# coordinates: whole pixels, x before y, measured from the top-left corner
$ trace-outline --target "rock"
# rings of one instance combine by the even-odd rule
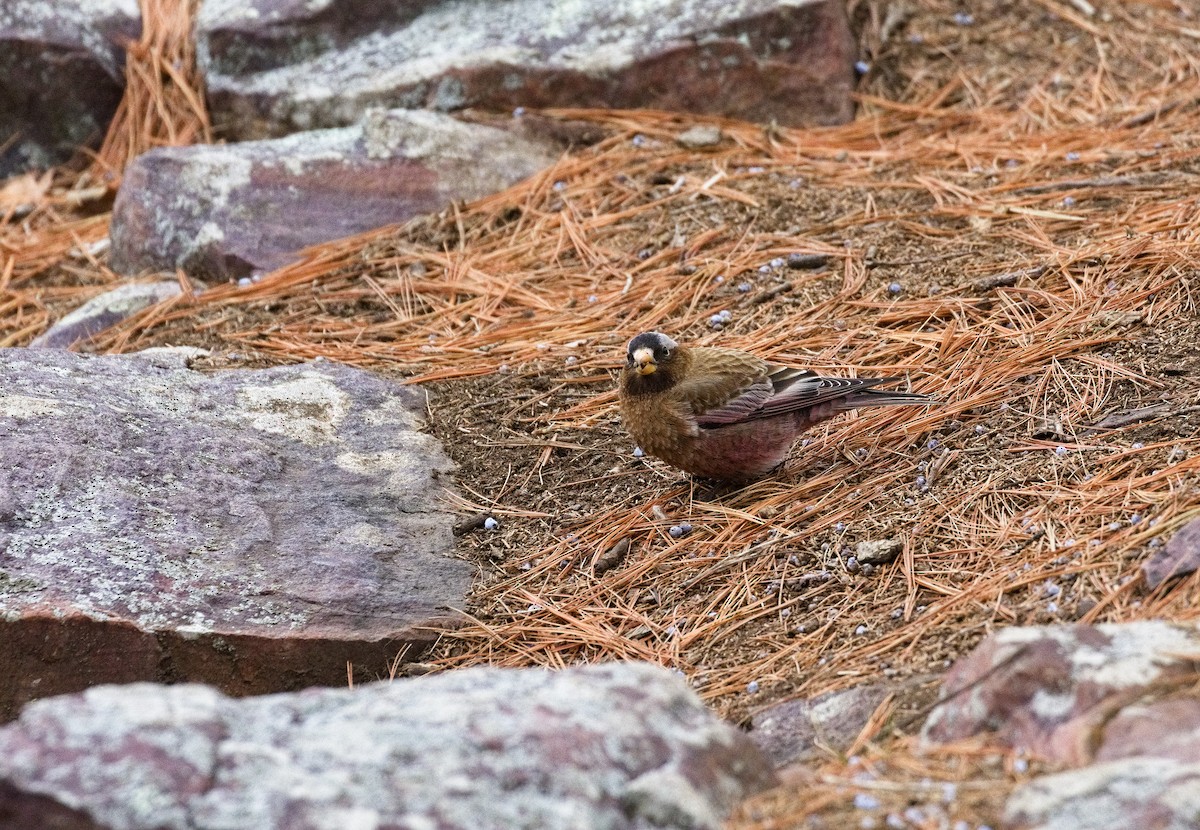
[[[836,124],[851,120],[856,45],[840,0],[650,0],[618,6],[602,3],[557,4],[531,0],[470,3],[442,0],[389,4],[342,0],[313,4],[269,0],[205,0],[197,22],[198,54],[215,120],[227,126],[231,136],[242,139],[351,124],[371,106],[452,111],[468,108],[507,112],[519,107],[651,108],[706,113],[788,125]]]
[[[138,0],[10,0],[0,5],[0,179],[33,168],[44,168],[67,161],[82,146],[98,146],[117,107],[124,88],[124,43],[140,37],[141,22]]]
[[[350,661],[362,680],[385,676],[389,662],[405,648],[414,660],[462,605],[473,567],[453,557],[452,516],[439,504],[438,481],[450,465],[435,440],[420,431],[425,398],[419,391],[331,362],[207,375],[189,370],[175,350],[90,358],[56,350],[0,349],[0,659],[0,719],[10,718],[24,701],[104,683],[149,680],[203,680],[233,694],[263,693],[317,684],[345,684]]]
[[[78,820],[57,827],[131,830],[304,828],[310,830],[354,828],[510,828],[609,829],[718,828],[737,801],[775,783],[769,764],[746,737],[708,712],[684,682],[648,664],[612,664],[556,671],[479,668],[339,690],[325,689],[236,700],[201,685],[102,687],[29,705],[17,721],[0,730],[0,815],[48,800],[78,812]]]
[[[370,114],[360,126],[309,133],[275,140],[228,145],[156,149],[137,158],[126,170],[113,212],[111,266],[122,273],[182,268],[192,275],[231,278],[278,267],[295,259],[300,249],[443,209],[454,200],[478,198],[503,189],[554,162],[560,152],[554,145],[430,112],[380,111]]]
[[[1005,827],[1014,830],[1186,830],[1194,830],[1200,811],[1200,763],[1156,758],[1136,758],[1092,765],[1081,769],[1041,777],[1018,788],[1009,799],[1005,808]]]
[[[177,279],[147,283],[137,283],[122,285],[93,298],[55,323],[45,332],[33,340],[29,345],[35,348],[68,348],[77,342],[84,341],[132,316],[148,307],[175,297],[182,293]]]
[[[721,130],[715,126],[709,125],[696,125],[677,136],[676,141],[682,146],[689,149],[700,149],[714,147],[719,145],[723,137]]]
[[[767,756],[777,769],[796,762],[809,761],[826,756],[820,747],[828,747],[841,753],[849,749],[875,711],[890,692],[885,685],[867,684],[841,691],[828,693],[811,699],[792,700],[774,705],[755,714],[750,738]]]
[[[1177,531],[1163,548],[1157,549],[1141,566],[1148,588],[1154,589],[1169,579],[1186,576],[1200,568],[1200,519],[1195,519]]]
[[[1200,699],[1183,692],[1162,699],[1135,703],[1125,706],[1103,726],[1101,742],[1095,754],[1096,761],[1105,761],[1140,756],[1171,758],[1188,764],[1200,760]]]
[[[1172,678],[1191,676],[1195,663],[1187,656],[1200,650],[1200,627],[1156,621],[1117,624],[1009,628],[988,637],[975,651],[955,664],[943,681],[942,700],[926,721],[922,737],[933,742],[956,741],[988,730],[1003,745],[1023,748],[1054,761],[1076,764],[1088,762],[1096,747],[1104,746],[1106,729],[1118,711]]]
[[[882,565],[892,562],[902,550],[904,544],[898,539],[865,541],[859,542],[856,548],[856,555],[860,564]]]

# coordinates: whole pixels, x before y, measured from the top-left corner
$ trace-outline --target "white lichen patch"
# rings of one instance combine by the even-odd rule
[[[8,417],[20,419],[30,419],[44,417],[61,413],[61,408],[56,400],[11,393],[0,392],[0,417]]]
[[[239,391],[237,399],[247,423],[255,429],[285,436],[312,446],[325,444],[335,440],[337,429],[351,407],[349,398],[331,379],[316,373],[304,373],[300,378],[268,386],[249,386]]]

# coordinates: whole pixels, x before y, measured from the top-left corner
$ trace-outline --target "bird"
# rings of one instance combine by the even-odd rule
[[[821,376],[809,370],[770,363],[750,353],[734,349],[683,345],[659,331],[640,332],[629,341],[618,390],[622,423],[643,452],[695,476],[727,482],[744,482],[764,477],[783,463],[796,437],[812,426],[845,411],[868,406],[933,404],[931,396],[872,388],[898,378],[837,378]]]

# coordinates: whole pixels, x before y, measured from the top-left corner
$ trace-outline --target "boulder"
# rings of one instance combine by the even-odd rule
[[[98,146],[122,96],[124,85],[124,44],[140,37],[141,21],[138,0],[11,0],[0,5],[0,179],[33,168],[44,168],[67,161],[82,146]]]
[[[746,737],[708,712],[684,682],[660,667],[643,664],[615,664],[557,671],[478,668],[341,690],[324,689],[236,700],[205,686],[109,685],[28,705],[17,721],[0,730],[0,818],[56,807],[61,830],[101,827],[113,830],[267,829],[342,830],[349,828],[554,828],[558,830],[718,830],[737,801],[775,782],[769,765]]]
[[[1095,764],[1081,769],[1043,776],[1016,789],[1007,802],[1004,813],[1005,827],[1015,830],[1195,830],[1200,812],[1200,763],[1158,758],[1133,758],[1126,760]]]
[[[448,111],[470,108],[506,112],[519,107],[651,108],[702,113],[790,125],[840,124],[852,118],[857,47],[841,0],[643,0],[637,3],[547,3],[540,0],[498,0],[486,4],[464,0],[421,0],[399,3],[341,0],[305,4],[281,0],[205,0],[198,21],[198,56],[214,117],[234,137],[243,139],[351,124],[371,106]]]
[[[999,743],[1063,763],[1080,764],[1089,762],[1111,734],[1121,736],[1116,745],[1133,733],[1145,733],[1145,725],[1116,716],[1124,709],[1130,718],[1137,710],[1128,708],[1143,696],[1159,692],[1164,684],[1194,675],[1194,656],[1200,652],[1200,626],[1157,621],[1114,624],[1010,628],[991,635],[968,656],[958,661],[944,679],[942,699],[924,724],[923,738],[935,742],[954,741],[989,731]],[[1200,753],[1200,730],[1196,731],[1192,753]]]
[[[361,681],[384,676],[400,651],[413,658],[454,620],[474,569],[453,556],[452,517],[439,502],[440,477],[451,467],[436,441],[420,430],[426,400],[420,390],[330,362],[206,375],[186,368],[186,356],[172,349],[129,356],[85,357],[57,350],[0,349],[0,649],[0,719],[10,718],[28,700],[104,683],[146,680],[209,682],[232,694],[255,694],[319,684],[344,684],[351,667]]]
[[[475,199],[503,189],[553,163],[561,152],[556,145],[431,112],[375,111],[355,127],[311,132],[280,139],[224,145],[156,149],[138,157],[127,169],[115,202],[112,223],[111,267],[125,274],[181,268],[197,277],[238,278],[288,264],[305,247],[403,221],[420,214],[442,210],[453,201]]]

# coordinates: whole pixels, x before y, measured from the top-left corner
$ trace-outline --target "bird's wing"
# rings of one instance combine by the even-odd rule
[[[807,370],[769,364],[768,373],[743,386],[739,391],[717,406],[695,413],[699,427],[714,428],[806,409],[880,384],[884,379],[853,379],[824,377]]]

